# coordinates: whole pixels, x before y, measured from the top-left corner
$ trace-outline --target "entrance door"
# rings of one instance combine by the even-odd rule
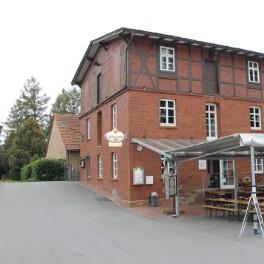
[[[232,160],[220,160],[220,188],[223,189],[234,189],[234,161]]]
[[[208,163],[208,187],[214,188],[227,189],[234,189],[234,161],[232,160],[209,160]]]
[[[220,171],[219,160],[208,160],[207,164],[208,172],[208,187],[211,188],[219,188],[220,186]]]

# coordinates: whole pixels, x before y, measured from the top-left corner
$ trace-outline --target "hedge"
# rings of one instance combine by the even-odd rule
[[[42,158],[32,162],[23,167],[21,171],[21,180],[28,181],[53,181],[64,180],[65,178],[65,171],[64,162],[63,160],[49,159]]]
[[[30,163],[28,164],[23,167],[22,168],[20,173],[21,179],[21,181],[26,181],[31,178],[32,168],[32,163]]]

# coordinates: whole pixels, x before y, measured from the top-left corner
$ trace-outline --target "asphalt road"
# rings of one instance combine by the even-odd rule
[[[173,219],[169,217],[160,218],[155,220],[137,215],[133,210],[121,208],[78,183],[68,182],[48,182],[44,183],[8,183],[0,184],[0,264],[68,264],[120,263],[124,264],[129,263],[137,264],[144,263],[158,264],[169,263],[201,263],[205,264],[232,263],[264,263],[264,240],[259,236],[252,236],[250,226],[242,240],[237,238],[240,227],[240,223],[234,222],[230,223],[225,220],[200,218],[185,218]]]

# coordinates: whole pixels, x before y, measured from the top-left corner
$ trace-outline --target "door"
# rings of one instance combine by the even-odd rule
[[[232,160],[220,160],[220,188],[223,189],[234,189],[234,161]]]
[[[220,186],[220,171],[219,160],[209,160],[207,161],[208,179],[208,187],[211,188],[219,188]]]

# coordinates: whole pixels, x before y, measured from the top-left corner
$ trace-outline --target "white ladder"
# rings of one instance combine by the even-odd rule
[[[239,236],[240,238],[244,233],[247,222],[248,217],[252,203],[253,201],[254,210],[254,214],[255,214],[257,215],[257,219],[254,218],[254,216],[253,214],[253,221],[259,220],[258,221],[261,231],[263,237],[264,239],[264,224],[262,215],[257,198],[255,193],[252,193],[248,202],[247,208],[245,214],[242,225]],[[254,222],[254,224],[258,224],[256,223]]]

